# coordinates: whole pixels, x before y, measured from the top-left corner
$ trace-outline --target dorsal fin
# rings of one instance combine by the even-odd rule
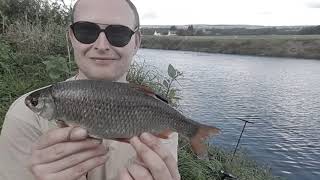
[[[162,96],[158,94],[155,94],[157,98],[168,104],[169,104],[168,100]]]
[[[168,104],[169,103],[167,99],[160,95],[154,92],[151,88],[147,86],[134,84],[133,87],[138,90],[145,93],[147,95],[151,96],[164,102]]]

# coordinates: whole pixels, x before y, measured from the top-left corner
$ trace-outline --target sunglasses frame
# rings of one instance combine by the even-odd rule
[[[104,32],[106,36],[107,39],[112,46],[119,47],[123,47],[127,45],[130,41],[129,41],[125,44],[122,46],[116,46],[111,43],[108,36],[107,29],[111,27],[112,26],[120,26],[125,27],[129,29],[131,34],[130,35],[130,40],[134,34],[139,31],[139,26],[138,26],[133,30],[130,28],[124,25],[118,24],[106,24],[96,23],[88,21],[77,21],[70,25],[70,27],[76,39],[80,42],[84,44],[91,44],[97,41],[98,38],[101,32]],[[86,43],[82,42],[76,37],[74,27],[75,29],[76,24],[78,24],[79,23],[83,23],[94,24],[97,28],[98,26],[99,30],[96,37],[95,41],[94,41],[90,43]],[[102,28],[98,25],[106,25],[106,27],[104,28]]]

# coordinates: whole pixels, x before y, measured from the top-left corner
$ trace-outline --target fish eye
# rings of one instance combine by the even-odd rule
[[[36,98],[32,98],[30,102],[31,102],[31,103],[34,107],[38,105],[38,100]]]

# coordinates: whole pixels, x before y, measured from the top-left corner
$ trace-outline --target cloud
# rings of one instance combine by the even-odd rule
[[[144,13],[141,18],[142,19],[146,20],[149,19],[154,19],[158,18],[158,15],[154,12],[149,11],[149,12]]]
[[[305,5],[307,5],[307,7],[312,8],[320,8],[320,2],[309,2]]]

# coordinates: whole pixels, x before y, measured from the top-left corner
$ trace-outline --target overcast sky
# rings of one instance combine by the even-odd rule
[[[142,25],[176,25],[199,24],[235,24],[258,25],[320,25],[320,0],[132,0],[139,12]]]

